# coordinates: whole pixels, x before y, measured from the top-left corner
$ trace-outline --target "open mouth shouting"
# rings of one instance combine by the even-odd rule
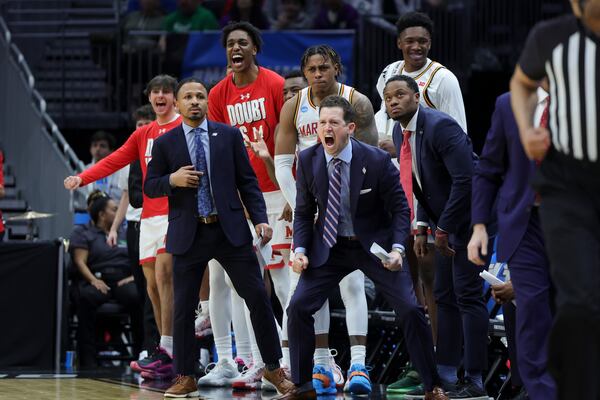
[[[235,54],[231,56],[231,64],[232,68],[241,68],[243,64],[244,60],[244,59],[243,55],[239,54]]]
[[[154,104],[155,112],[158,113],[162,113],[166,111],[167,109],[167,101],[163,99],[159,99],[161,100],[155,100]]]
[[[326,148],[331,149],[335,146],[335,137],[333,134],[325,133],[324,136],[323,140],[323,144]]]

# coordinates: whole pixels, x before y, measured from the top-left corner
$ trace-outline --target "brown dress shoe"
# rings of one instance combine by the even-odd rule
[[[432,391],[426,392],[424,398],[424,400],[449,400],[449,398],[445,393],[443,389],[437,386],[435,386]]]
[[[294,388],[286,393],[276,397],[272,400],[313,400],[317,399],[317,395],[315,390],[313,389],[306,390],[299,387],[294,386]]]
[[[286,378],[284,369],[280,368],[270,371],[265,368],[263,376],[264,378],[274,385],[277,390],[279,394],[285,394],[291,391],[296,388],[292,382]]]
[[[174,380],[172,386],[165,392],[164,397],[174,398],[197,397],[199,396],[199,393],[196,380],[194,376],[188,376],[178,375]]]

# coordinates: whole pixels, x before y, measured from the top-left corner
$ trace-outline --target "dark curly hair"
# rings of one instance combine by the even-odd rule
[[[433,22],[428,15],[418,12],[409,12],[404,14],[397,20],[396,25],[398,38],[404,30],[411,27],[422,27],[428,31],[431,37],[433,36],[434,26]]]
[[[257,53],[260,53],[263,42],[260,32],[255,26],[250,23],[245,21],[239,22],[231,22],[223,28],[222,33],[222,45],[225,49],[227,46],[227,41],[228,37],[233,31],[240,30],[245,31],[248,35],[256,47]]]
[[[342,68],[341,58],[337,52],[330,46],[325,44],[318,45],[312,46],[306,49],[301,59],[301,70],[303,71],[307,63],[309,58],[314,55],[321,55],[323,58],[328,59],[335,65],[337,65],[338,69],[338,75],[341,75],[343,71]]]

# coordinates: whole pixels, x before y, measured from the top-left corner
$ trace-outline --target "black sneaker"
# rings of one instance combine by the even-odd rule
[[[447,392],[448,399],[473,400],[488,400],[489,397],[484,389],[480,388],[471,381],[470,379],[466,378],[463,382],[458,384],[455,390]]]

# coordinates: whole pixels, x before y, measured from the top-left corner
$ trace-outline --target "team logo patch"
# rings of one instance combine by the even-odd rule
[[[302,106],[300,110],[300,111],[304,113],[305,112],[307,112],[308,108],[307,106]]]

